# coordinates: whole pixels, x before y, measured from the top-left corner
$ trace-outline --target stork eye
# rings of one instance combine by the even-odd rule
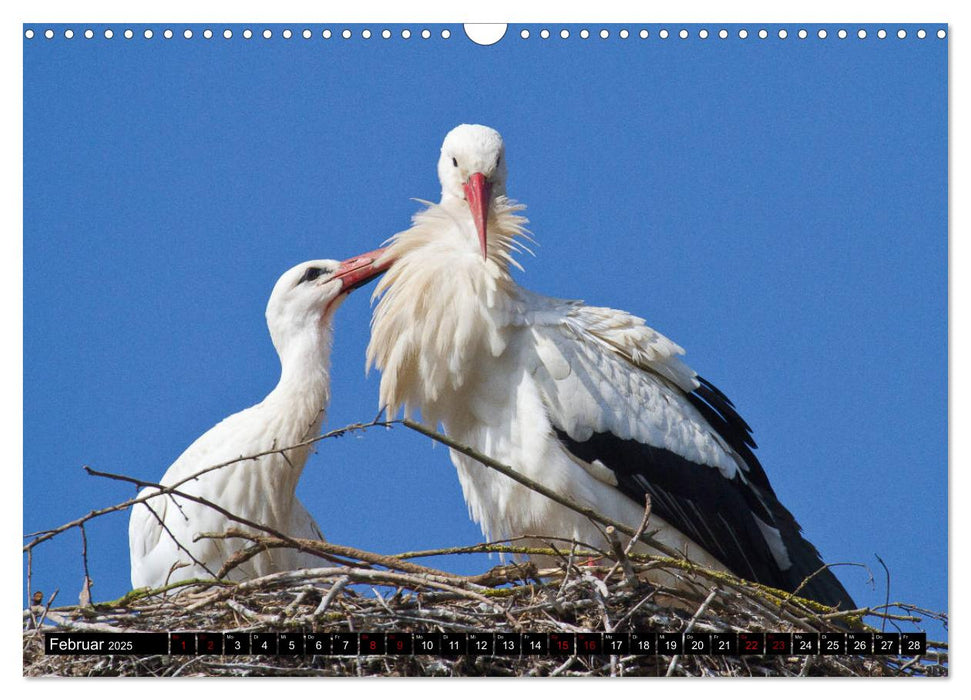
[[[501,155],[497,157],[496,166],[496,168],[498,168],[501,160]]]
[[[454,156],[452,159],[453,166],[457,168],[458,166],[457,160]]]
[[[304,282],[313,281],[322,275],[327,273],[330,271],[323,268],[313,267],[309,267],[304,273],[298,282],[298,285]]]

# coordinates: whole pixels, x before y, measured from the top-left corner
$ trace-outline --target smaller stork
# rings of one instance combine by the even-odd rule
[[[263,455],[206,472],[181,484],[177,490],[207,500],[246,520],[259,523],[296,538],[324,540],[318,525],[295,496],[295,489],[312,447],[307,444],[284,451],[319,434],[329,400],[329,364],[333,315],[349,292],[382,273],[388,264],[374,264],[382,249],[343,261],[317,260],[302,263],[288,270],[276,283],[266,308],[267,325],[282,367],[279,383],[261,403],[226,418],[197,439],[167,470],[160,483],[164,486],[174,485],[210,467],[251,455]],[[162,495],[133,506],[129,526],[132,587],[160,587],[173,580],[214,577],[226,560],[247,545],[246,540],[197,538],[198,533],[223,531],[237,524],[205,504],[172,495]],[[282,548],[261,553],[232,570],[227,577],[238,580],[317,565],[320,559],[294,549]],[[151,487],[141,490],[140,497],[158,491]]]

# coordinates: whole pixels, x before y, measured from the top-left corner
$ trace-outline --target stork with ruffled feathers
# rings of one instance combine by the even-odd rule
[[[168,469],[159,483],[163,486],[181,485],[175,490],[207,501],[236,516],[293,538],[324,540],[321,530],[294,492],[313,445],[308,440],[319,434],[329,400],[329,366],[333,315],[349,293],[385,270],[386,264],[375,264],[383,249],[342,261],[314,260],[295,265],[278,279],[265,310],[270,335],[281,362],[281,377],[275,388],[260,403],[223,420],[192,443]],[[229,558],[249,544],[246,539],[199,538],[200,533],[222,533],[232,526],[261,534],[199,501],[172,494],[152,497],[133,506],[129,526],[132,586],[158,588],[172,581],[214,577]],[[319,566],[323,560],[292,547],[266,550],[229,571],[227,578],[240,581],[276,572]],[[159,492],[151,487],[141,490],[140,498]]]
[[[412,227],[394,236],[385,257],[396,261],[374,291],[381,296],[374,313],[367,361],[381,369],[380,403],[393,413],[420,414],[427,425],[442,425],[451,438],[512,467],[530,479],[633,528],[642,518],[646,493],[652,498],[654,539],[696,562],[791,592],[815,572],[799,593],[828,605],[853,606],[852,599],[802,534],[799,524],[777,498],[757,457],[750,429],[725,395],[681,361],[683,349],[630,313],[537,295],[514,283],[509,271],[524,233],[523,206],[506,197],[506,165],[503,140],[493,128],[463,124],[446,135],[438,162],[442,199],[414,215]],[[587,518],[453,450],[451,454],[471,516],[490,540],[527,535],[571,538],[608,550],[601,529]]]

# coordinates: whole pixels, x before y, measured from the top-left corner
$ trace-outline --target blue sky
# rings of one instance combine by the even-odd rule
[[[131,487],[86,476],[81,465],[155,480],[192,440],[223,417],[259,401],[277,382],[278,367],[262,313],[278,274],[304,259],[347,256],[373,248],[407,225],[419,199],[438,199],[435,163],[443,134],[461,121],[495,126],[506,138],[510,195],[526,204],[537,246],[517,280],[536,291],[631,311],[687,349],[686,362],[728,394],[754,430],[761,460],[780,498],[827,560],[866,562],[878,582],[871,587],[860,569],[841,568],[838,575],[860,604],[882,604],[885,594],[878,554],[892,571],[890,598],[942,610],[947,608],[947,41],[930,36],[877,39],[877,26],[864,25],[869,37],[817,38],[818,25],[747,25],[749,38],[705,38],[658,37],[659,25],[635,25],[631,38],[578,39],[579,24],[541,39],[536,25],[524,41],[516,24],[495,47],[476,47],[452,24],[450,39],[419,39],[417,24],[410,39],[360,38],[324,38],[280,37],[285,25],[273,25],[273,39],[242,39],[243,25],[233,25],[234,38],[201,38],[206,25],[171,25],[176,38],[164,40],[165,25],[137,25],[135,39],[113,38],[62,38],[66,25],[52,25],[58,38],[24,40],[24,532],[51,527],[133,495]],[[481,533],[469,519],[447,451],[403,429],[325,441],[307,466],[298,493],[331,541],[387,552],[477,542]],[[328,428],[371,419],[377,411],[377,374],[363,374],[371,288],[353,294],[337,317]],[[129,589],[126,514],[98,519],[87,530],[95,599],[114,598]],[[82,583],[80,537],[72,531],[35,552],[33,586],[73,603]],[[470,573],[497,562],[470,557],[432,563]]]

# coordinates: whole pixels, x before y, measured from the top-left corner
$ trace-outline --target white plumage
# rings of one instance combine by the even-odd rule
[[[382,370],[380,402],[391,411],[420,412],[426,424],[441,424],[450,436],[517,469],[530,478],[635,528],[642,516],[645,492],[652,496],[654,537],[697,562],[790,590],[823,564],[814,548],[800,536],[798,523],[778,501],[754,453],[750,430],[726,397],[679,360],[684,350],[630,313],[537,295],[516,285],[508,271],[525,232],[521,206],[505,197],[506,164],[502,138],[489,127],[462,124],[445,137],[438,165],[443,198],[415,215],[411,229],[395,235],[385,257],[396,261],[374,292],[382,295],[374,314],[367,361]],[[601,530],[586,518],[453,451],[451,455],[471,514],[489,539],[527,535],[568,537],[604,548]],[[828,569],[801,592],[831,604],[852,600]]]
[[[329,361],[333,314],[347,294],[385,269],[373,264],[381,250],[344,261],[318,260],[302,263],[287,271],[276,283],[265,311],[270,334],[281,361],[281,379],[265,400],[220,422],[195,441],[168,469],[159,483],[169,487],[212,466],[298,444],[319,434],[329,397]],[[220,533],[231,527],[249,529],[206,505],[177,496],[162,495],[133,506],[129,526],[132,586],[158,587],[174,581],[215,577],[225,560],[249,544],[241,539],[195,539],[198,533]],[[324,539],[318,525],[295,496],[295,488],[312,447],[307,445],[224,466],[183,483],[177,490],[211,502],[240,517],[297,538]],[[321,560],[294,549],[280,548],[261,553],[230,572],[227,577],[238,580],[320,564]],[[155,488],[145,488],[139,496],[157,492]]]

